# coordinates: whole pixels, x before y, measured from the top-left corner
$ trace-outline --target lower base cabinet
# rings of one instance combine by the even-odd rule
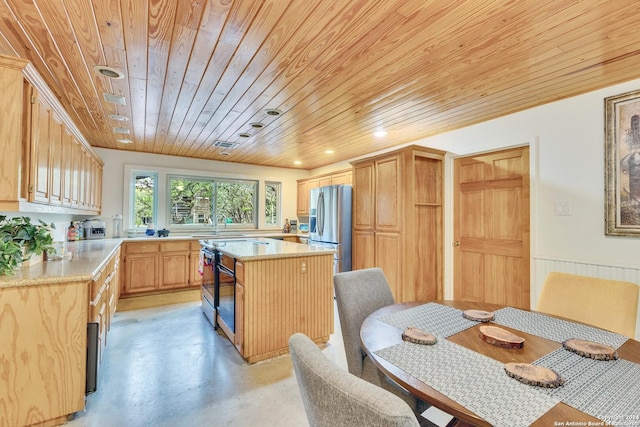
[[[87,327],[89,287],[86,281],[16,287],[0,288],[0,426],[23,426],[36,424],[51,425],[63,425],[67,415],[83,409],[85,402],[85,383],[87,340]]]
[[[127,296],[166,291],[200,286],[202,282],[199,272],[199,252],[200,246],[197,240],[173,240],[162,242],[157,241],[151,242],[126,242],[123,246],[122,296]]]

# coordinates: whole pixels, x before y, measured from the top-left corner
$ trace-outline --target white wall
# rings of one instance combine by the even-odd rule
[[[103,186],[102,213],[100,217],[106,221],[107,229],[107,236],[111,236],[112,219],[115,214],[120,213],[126,218],[126,214],[123,210],[125,165],[131,165],[144,170],[157,170],[158,168],[176,171],[182,173],[205,174],[220,177],[229,177],[256,180],[260,180],[260,191],[264,191],[264,180],[282,182],[282,218],[296,218],[297,179],[309,176],[308,171],[294,169],[257,166],[245,164],[196,159],[191,158],[142,153],[119,150],[102,149],[98,148],[94,150],[104,162],[103,175]],[[165,214],[159,211],[162,223],[155,225],[160,228],[168,226],[163,220]],[[260,227],[264,222],[264,213],[260,211]],[[164,210],[159,203],[158,211]],[[125,222],[124,227],[129,227]]]

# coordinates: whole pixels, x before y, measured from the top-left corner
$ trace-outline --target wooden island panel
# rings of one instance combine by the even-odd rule
[[[64,423],[65,417],[84,408],[86,360],[86,338],[88,307],[88,285],[86,281],[59,284],[48,284],[36,286],[2,288],[0,294],[0,380],[0,426],[22,426],[43,423],[42,425],[56,425]]]
[[[241,353],[246,360],[251,363],[288,353],[288,338],[296,332],[304,333],[316,342],[326,342],[333,331],[333,253],[323,255],[247,260],[243,260],[244,268],[242,317],[242,334]]]

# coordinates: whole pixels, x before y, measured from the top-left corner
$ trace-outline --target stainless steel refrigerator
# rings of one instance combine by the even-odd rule
[[[333,248],[337,251],[334,256],[334,273],[351,270],[351,261],[352,187],[348,185],[333,185],[310,189],[309,230],[309,244]]]

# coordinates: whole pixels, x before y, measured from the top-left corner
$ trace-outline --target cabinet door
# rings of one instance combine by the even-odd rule
[[[323,177],[318,179],[318,187],[329,186],[327,185],[332,185],[332,177],[330,176],[326,176],[328,177]]]
[[[159,288],[163,289],[184,287],[188,286],[190,265],[189,258],[189,253],[181,252],[176,252],[172,253],[161,253],[160,258],[160,277]]]
[[[297,216],[309,216],[309,190],[307,186],[307,181],[301,181],[297,183]]]
[[[375,232],[375,266],[382,269],[389,284],[396,301],[397,302],[413,301],[412,295],[405,295],[403,277],[403,267],[402,265],[404,258],[402,251],[403,243],[401,233],[395,233]]]
[[[143,253],[139,254],[127,254],[124,260],[125,282],[123,287],[125,294],[149,291],[156,289],[158,274],[158,255],[155,253]]]
[[[373,161],[368,163],[360,164],[354,168],[354,188],[353,195],[354,223],[353,225],[354,229],[367,229],[372,230],[375,226],[374,222],[375,206],[375,186],[374,165]]]
[[[348,172],[338,173],[340,174],[335,174],[331,176],[331,184],[334,185],[343,184],[347,184],[351,185],[352,183],[352,173],[353,172],[349,171]]]
[[[51,116],[49,121],[50,153],[49,159],[50,181],[50,191],[49,204],[54,205],[62,205],[63,197],[63,161],[62,157],[63,151],[63,124],[55,112],[51,112]]]
[[[376,229],[386,231],[401,231],[402,193],[404,190],[401,184],[401,180],[403,168],[402,155],[397,155],[389,158],[376,161],[375,172],[376,176],[375,181],[376,185],[375,218]]]
[[[72,170],[71,199],[71,206],[78,209],[80,202],[79,203],[81,187],[82,165],[83,158],[82,153],[82,148],[81,144],[77,139],[73,138],[72,155],[71,162],[72,160]]]
[[[356,270],[374,267],[375,265],[375,250],[374,231],[359,231],[355,230],[353,234],[352,248],[353,252],[352,257],[352,269]]]
[[[47,103],[36,95],[35,102],[32,106],[31,139],[32,158],[30,180],[31,184],[29,201],[49,204],[50,178],[49,162],[50,152],[50,124],[51,108]]]
[[[190,254],[190,269],[189,286],[198,287],[202,285],[202,277],[199,270],[200,266],[199,265],[199,251],[191,251]]]
[[[62,167],[63,179],[62,204],[67,207],[72,206],[72,189],[74,184],[73,181],[73,156],[74,154],[73,149],[74,147],[73,138],[67,127],[64,127],[62,135]]]

